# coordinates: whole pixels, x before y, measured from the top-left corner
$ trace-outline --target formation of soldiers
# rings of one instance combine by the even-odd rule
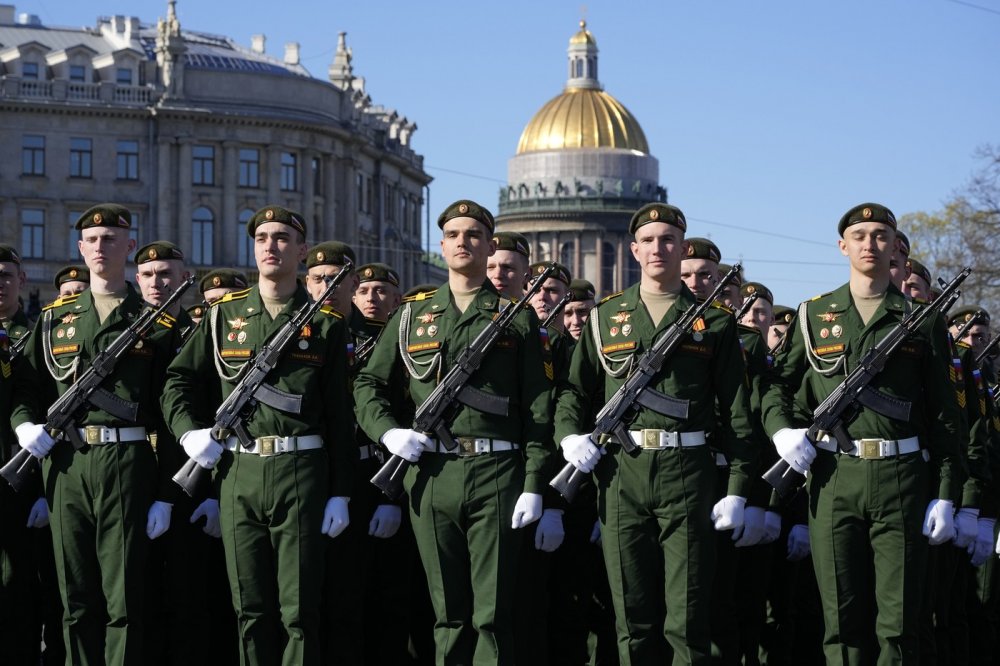
[[[553,262],[533,262],[524,236],[497,230],[489,210],[464,199],[448,206],[438,219],[448,283],[403,289],[397,271],[381,263],[359,265],[351,247],[335,240],[308,246],[305,218],[280,206],[265,206],[248,221],[260,281],[231,270],[212,271],[199,282],[201,301],[185,311],[177,298],[190,281],[182,249],[164,240],[135,248],[130,211],[113,203],[92,207],[76,222],[85,266],[67,266],[54,277],[59,294],[32,326],[18,301],[27,280],[16,248],[0,244],[0,463],[0,664],[734,664],[995,664],[1000,436],[989,313],[976,307],[946,308],[889,209],[871,202],[850,208],[837,225],[849,281],[795,308],[780,306],[766,285],[744,281],[713,241],[689,236],[685,214],[675,206],[653,202],[634,213],[629,228],[641,282],[597,302],[593,285]],[[811,427],[846,380],[868,373],[828,431]],[[917,321],[871,370],[866,364],[911,321]],[[79,392],[96,368],[109,368],[95,390]]]

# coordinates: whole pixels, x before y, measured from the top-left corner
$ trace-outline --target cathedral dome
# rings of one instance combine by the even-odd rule
[[[610,148],[634,150],[645,154],[649,153],[648,143],[641,127],[632,114],[614,97],[599,89],[576,87],[568,87],[564,92],[551,100],[540,109],[526,126],[519,140],[517,154],[535,151],[587,148]]]

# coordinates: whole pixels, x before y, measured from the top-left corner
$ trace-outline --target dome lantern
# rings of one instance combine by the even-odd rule
[[[580,88],[601,89],[597,74],[598,48],[592,33],[586,29],[586,21],[580,20],[580,30],[570,38],[568,50],[569,72],[567,88]]]

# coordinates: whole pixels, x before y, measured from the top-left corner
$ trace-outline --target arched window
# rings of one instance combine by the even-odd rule
[[[611,243],[603,242],[601,245],[602,250],[601,263],[601,287],[604,292],[611,293],[618,290],[615,280],[616,270],[616,254],[615,247]]]
[[[250,209],[245,209],[239,214],[238,223],[238,227],[236,231],[236,238],[238,238],[237,261],[237,265],[250,267],[255,265],[254,244],[254,239],[247,232],[247,224],[253,215],[254,211]]]
[[[573,277],[577,277],[577,269],[574,263],[575,254],[574,249],[574,243],[570,242],[565,242],[561,245],[560,252],[560,257],[559,262],[568,268],[573,276]]]
[[[575,74],[576,78],[581,78],[583,75],[583,59],[576,59],[576,70]]]
[[[192,214],[192,260],[194,264],[209,265],[214,263],[213,241],[214,237],[214,217],[211,211],[205,207],[197,207]]]

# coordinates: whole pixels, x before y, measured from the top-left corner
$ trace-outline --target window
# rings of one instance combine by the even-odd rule
[[[384,186],[383,213],[384,218],[388,220],[394,220],[395,218],[393,191],[391,185],[387,184]]]
[[[404,193],[400,193],[399,198],[400,219],[401,225],[405,230],[406,225],[409,219],[409,201],[407,197]]]
[[[119,67],[116,71],[116,83],[120,85],[132,85],[133,81],[133,73],[131,69]]]
[[[137,248],[141,246],[139,230],[140,228],[140,214],[135,212],[131,212],[132,224],[129,230],[129,238],[135,242]]]
[[[25,175],[44,175],[45,171],[45,136],[25,135],[22,141],[22,173]]]
[[[297,156],[291,153],[283,152],[281,156],[280,189],[284,191],[297,191]]]
[[[69,261],[74,262],[82,260],[82,255],[79,250],[78,242],[81,236],[79,231],[76,228],[76,223],[79,218],[84,212],[83,210],[75,211],[71,210],[67,213],[68,223],[68,252],[66,256]]]
[[[356,193],[358,209],[359,212],[364,212],[365,208],[364,203],[365,201],[364,196],[365,192],[364,185],[365,176],[361,173],[356,174],[356,187],[357,191]]]
[[[254,243],[254,238],[248,235],[247,230],[247,224],[253,215],[254,211],[247,208],[239,214],[239,226],[236,237],[239,239],[237,253],[237,265],[242,266],[255,266]]]
[[[239,187],[259,188],[260,184],[259,174],[260,166],[260,154],[258,149],[239,149]]]
[[[212,213],[207,207],[199,207],[194,210],[192,217],[192,260],[194,264],[208,265],[213,263],[213,244],[214,218]]]
[[[37,80],[39,77],[39,67],[37,63],[33,62],[24,62],[22,65],[22,78],[25,79]]]
[[[21,240],[21,254],[23,258],[30,258],[39,259],[44,258],[44,211],[39,209],[22,209],[21,214],[22,233]]]
[[[70,176],[76,178],[92,178],[92,140],[88,138],[70,138]]]
[[[616,257],[615,246],[610,243],[601,243],[601,271],[602,291],[611,293],[616,290],[615,278],[616,270]]]
[[[561,245],[560,252],[560,263],[567,267],[572,274],[577,272],[575,268],[575,245],[571,242],[565,242]]]
[[[311,163],[313,182],[313,190],[315,195],[322,196],[323,192],[322,181],[322,166],[320,158],[312,158]]]
[[[137,141],[123,140],[117,142],[117,178],[121,180],[138,180],[139,176],[138,174],[139,152]]]
[[[365,212],[370,214],[373,208],[374,192],[372,177],[365,177]]]
[[[214,146],[196,145],[192,147],[192,182],[196,185],[214,185]]]
[[[86,67],[83,65],[69,65],[69,80],[75,82],[86,82]]]

